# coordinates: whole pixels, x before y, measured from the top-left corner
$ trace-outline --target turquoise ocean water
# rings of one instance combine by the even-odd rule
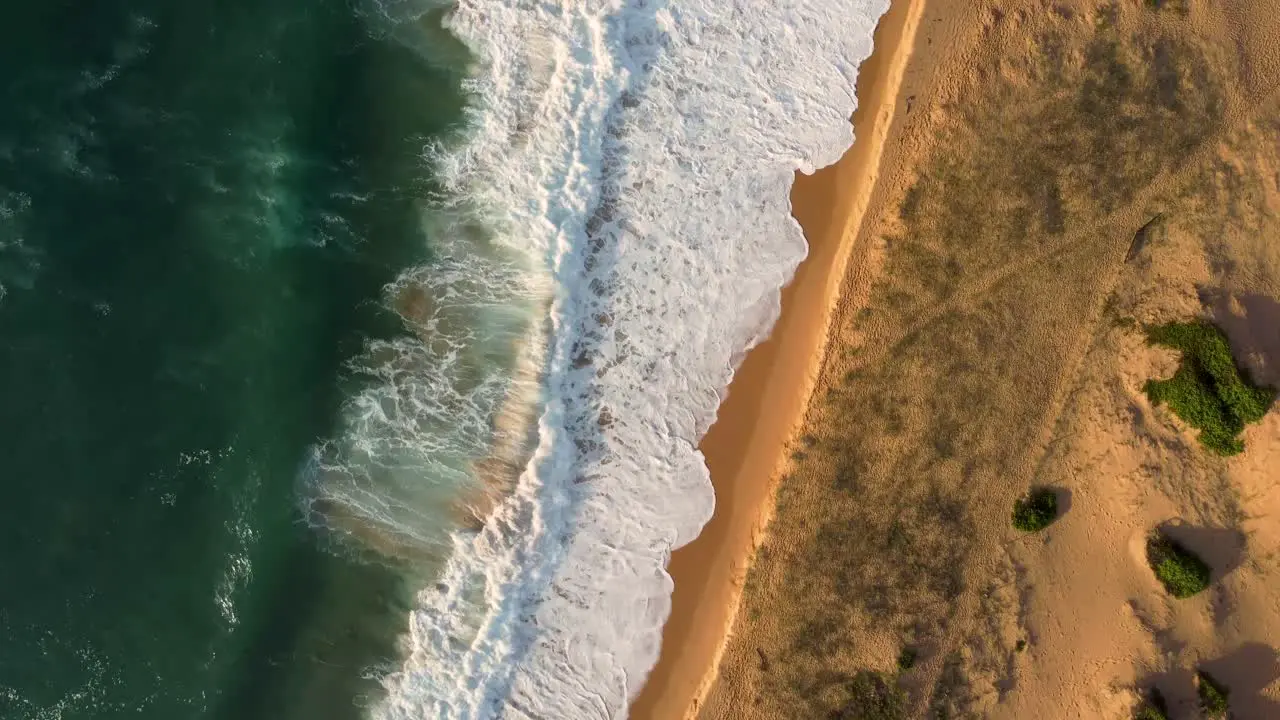
[[[215,3],[156,0],[0,0],[0,686],[0,719],[356,718],[378,693],[377,673],[394,666],[410,593],[400,568],[344,551],[308,525],[300,507],[300,471],[316,443],[338,431],[342,404],[353,383],[348,363],[368,340],[404,335],[401,321],[386,308],[383,288],[407,267],[430,265],[432,244],[419,200],[433,191],[419,151],[460,122],[459,51],[440,33],[416,33],[413,43],[389,34],[357,4],[343,0],[227,0]]]
[[[710,424],[737,362],[777,316],[778,293],[806,252],[787,200],[796,173],[834,162],[849,145],[854,79],[886,0],[617,2],[462,0],[449,7],[446,33],[439,0],[0,0],[0,720],[424,720],[521,716],[570,719],[620,716],[654,663],[670,603],[669,552],[697,535],[716,504],[697,441]]]

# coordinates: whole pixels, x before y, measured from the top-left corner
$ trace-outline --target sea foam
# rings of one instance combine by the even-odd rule
[[[790,211],[789,190],[796,170],[809,171],[835,161],[850,144],[856,68],[871,51],[872,31],[888,0],[618,0],[614,2],[460,0],[445,23],[478,57],[467,83],[471,101],[466,142],[427,153],[446,189],[483,215],[491,231],[483,243],[445,256],[462,271],[492,274],[500,294],[458,298],[477,322],[504,302],[525,308],[496,333],[537,367],[532,457],[479,531],[451,533],[437,581],[417,595],[403,668],[385,678],[387,696],[371,713],[380,720],[455,718],[622,718],[656,658],[673,585],[664,568],[672,549],[692,540],[713,513],[714,496],[697,443],[708,428],[737,362],[777,319],[779,291],[807,251]],[[437,378],[433,391],[410,394],[418,402],[463,408],[459,422],[490,443],[484,419],[501,411],[492,398],[514,391],[520,375],[510,372],[476,379]],[[393,528],[412,527],[413,478],[397,476],[391,463],[392,502],[378,497],[387,478],[338,483]],[[391,452],[430,457],[440,423],[389,423],[368,433]],[[378,418],[399,395],[373,389],[356,424]],[[384,3],[383,15],[409,25],[421,13]],[[397,365],[390,384],[428,368],[425,363]],[[441,358],[473,352],[475,337],[465,336]],[[448,448],[454,471],[471,448]],[[367,437],[362,444],[335,457],[368,454]],[[347,461],[330,466],[349,473]],[[466,260],[480,246],[481,260]]]

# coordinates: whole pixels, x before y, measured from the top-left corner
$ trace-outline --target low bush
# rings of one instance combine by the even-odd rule
[[[846,685],[849,698],[844,707],[832,715],[832,720],[901,720],[905,718],[907,699],[906,693],[892,680],[880,673],[868,670],[858,672]]]
[[[1015,528],[1027,532],[1035,532],[1045,528],[1057,519],[1057,496],[1053,490],[1046,488],[1033,488],[1028,495],[1018,500],[1015,504],[1012,516],[1012,523]]]
[[[1206,720],[1220,720],[1228,717],[1228,711],[1229,707],[1228,698],[1229,691],[1226,687],[1219,683],[1206,672],[1200,671],[1197,675],[1198,692],[1201,712]]]
[[[1145,704],[1139,708],[1133,720],[1168,720],[1168,716],[1153,705]]]
[[[897,663],[898,667],[901,672],[907,672],[913,668],[917,660],[918,652],[916,648],[908,646],[901,650]]]
[[[1182,354],[1180,365],[1171,379],[1147,381],[1143,389],[1154,405],[1166,404],[1179,417],[1198,430],[1200,443],[1213,452],[1223,455],[1234,455],[1243,451],[1243,444],[1239,437],[1246,424],[1260,421],[1276,397],[1276,389],[1257,386],[1246,380],[1232,354],[1225,334],[1214,325],[1200,320],[1147,327],[1147,335],[1149,343],[1179,350]]]
[[[1204,561],[1190,551],[1162,533],[1156,531],[1147,540],[1147,556],[1154,573],[1170,594],[1177,598],[1187,598],[1199,593],[1208,587],[1211,576],[1210,568]]]
[[[1167,705],[1163,696],[1158,689],[1152,689],[1147,698],[1139,707],[1134,716],[1134,720],[1168,720]]]

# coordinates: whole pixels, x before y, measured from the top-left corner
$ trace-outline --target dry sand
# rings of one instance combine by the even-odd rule
[[[877,36],[877,62],[862,102],[874,126],[835,169],[796,186],[795,209],[815,249],[786,296],[784,319],[771,341],[750,354],[705,445],[720,506],[704,536],[672,558],[677,593],[661,661],[635,707],[636,718],[856,718],[873,704],[894,705],[894,685],[906,690],[905,706],[882,717],[1127,718],[1152,687],[1165,694],[1172,718],[1195,717],[1195,671],[1206,670],[1227,685],[1238,718],[1280,718],[1280,409],[1245,431],[1246,453],[1226,459],[1208,454],[1175,416],[1147,401],[1141,385],[1172,373],[1177,357],[1144,343],[1139,324],[1206,316],[1221,325],[1255,380],[1280,385],[1280,16],[1265,2],[1160,2],[923,0],[897,3]],[[1158,526],[1203,556],[1214,569],[1212,588],[1189,600],[1170,599],[1145,565],[1144,539]],[[1034,484],[1056,487],[1066,512],[1047,531],[1026,535],[1009,527],[1012,502]],[[1136,230],[1161,216],[1139,252],[1130,252]],[[897,667],[904,647],[917,653],[907,669]],[[896,29],[919,17],[913,41]],[[878,671],[884,684],[860,682]]]
[[[809,254],[781,295],[782,313],[769,339],[751,351],[736,373],[715,422],[701,444],[718,500],[715,515],[696,540],[674,553],[668,568],[675,585],[671,615],[664,629],[661,657],[629,712],[634,720],[681,718],[694,711],[714,676],[727,633],[736,612],[744,578],[759,535],[771,510],[772,480],[816,380],[829,321],[848,267],[855,229],[867,207],[878,173],[885,138],[899,100],[898,91],[923,1],[897,2],[876,27],[874,54],[860,66],[857,84],[858,104],[853,120],[857,142],[839,162],[812,175],[798,174],[791,197],[793,213],[809,242]]]

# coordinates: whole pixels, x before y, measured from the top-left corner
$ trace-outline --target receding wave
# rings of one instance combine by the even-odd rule
[[[432,235],[440,238],[432,265],[407,272],[386,290],[386,299],[411,333],[395,339],[370,341],[348,367],[358,386],[345,406],[343,433],[319,446],[309,469],[309,510],[314,523],[356,541],[362,547],[402,559],[421,561],[449,553],[451,529],[458,527],[468,505],[483,514],[488,495],[500,487],[504,470],[527,458],[527,420],[536,399],[537,368],[544,344],[539,317],[545,314],[542,289],[525,256],[489,239],[484,231],[458,222]]]
[[[672,550],[694,538],[713,511],[714,497],[697,443],[708,428],[735,366],[777,317],[779,292],[807,251],[787,197],[795,172],[833,163],[851,142],[854,79],[888,0],[721,2],[460,0],[444,23],[478,58],[465,83],[471,102],[463,141],[427,149],[426,157],[445,188],[446,224],[433,232],[444,244],[432,266],[405,275],[386,295],[413,333],[401,341],[372,343],[352,367],[364,381],[348,407],[346,431],[316,452],[311,503],[318,522],[375,549],[401,556],[431,555],[439,563],[410,617],[404,666],[384,679],[388,695],[371,711],[378,719],[467,718],[621,718],[655,660],[672,586],[664,567]],[[438,515],[458,488],[501,485],[478,528],[452,530]],[[422,28],[424,10],[387,2],[371,12],[385,27]]]

